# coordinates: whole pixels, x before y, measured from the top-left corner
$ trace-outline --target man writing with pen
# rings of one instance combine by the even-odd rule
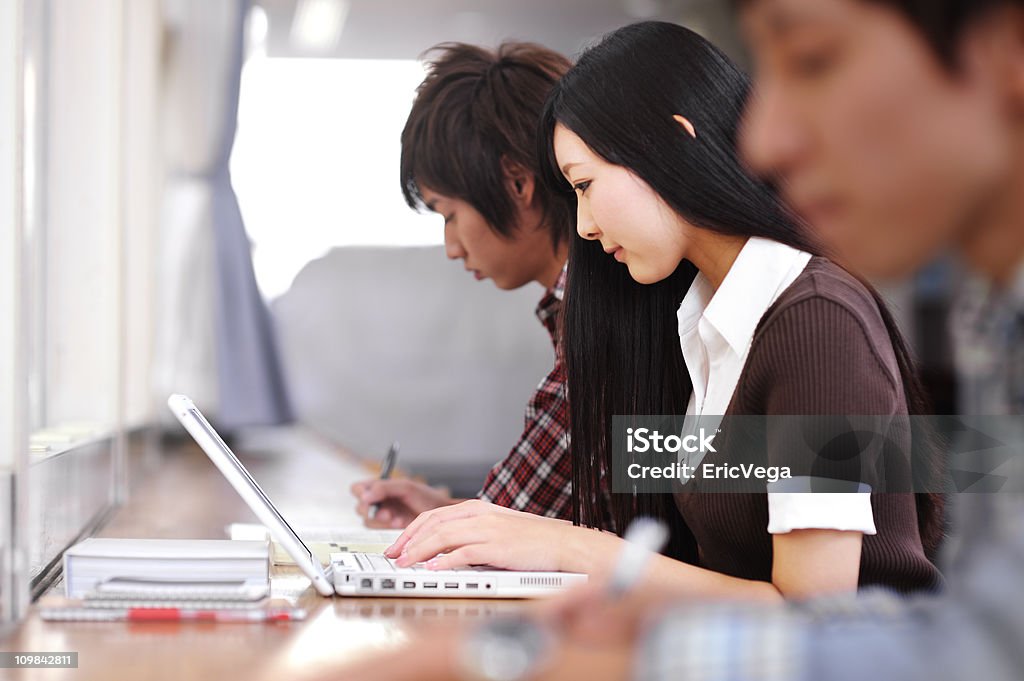
[[[536,132],[542,106],[551,88],[571,66],[564,56],[535,44],[509,42],[492,51],[464,44],[444,44],[434,50],[440,55],[428,64],[428,74],[419,89],[402,135],[401,176],[403,194],[411,207],[428,209],[445,217],[445,252],[450,259],[461,260],[478,281],[489,277],[502,290],[513,290],[535,281],[547,289],[535,313],[550,335],[556,351],[555,364],[528,401],[522,435],[507,456],[493,467],[477,497],[511,509],[562,519],[571,519],[571,466],[568,449],[568,407],[563,364],[557,354],[560,339],[556,322],[560,315],[569,239],[574,232],[571,210],[539,183]],[[411,480],[383,476],[353,484],[359,513],[370,527],[403,528],[422,512],[463,501],[450,496],[446,490]]]

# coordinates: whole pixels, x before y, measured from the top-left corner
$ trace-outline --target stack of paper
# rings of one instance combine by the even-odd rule
[[[315,556],[326,566],[330,564],[330,553],[342,552],[381,553],[398,539],[403,530],[376,530],[358,526],[319,525],[296,528],[296,532]],[[227,535],[236,540],[251,539],[270,539],[269,531],[261,524],[233,523],[226,527]],[[295,565],[294,561],[279,543],[272,542],[272,565]]]
[[[200,589],[205,582],[244,582],[248,584],[269,584],[269,544],[264,541],[140,539],[90,538],[68,549],[64,556],[65,595],[72,598],[80,598],[94,591],[98,584],[120,579],[175,584],[193,584]]]

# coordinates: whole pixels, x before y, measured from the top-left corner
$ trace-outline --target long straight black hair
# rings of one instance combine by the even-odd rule
[[[828,255],[813,233],[785,207],[772,187],[749,173],[738,156],[737,138],[743,110],[751,88],[749,78],[712,44],[683,26],[661,22],[642,22],[617,29],[584,53],[549,95],[541,120],[541,178],[572,201],[576,198],[558,168],[553,145],[555,124],[565,125],[605,161],[625,167],[649,185],[672,209],[693,225],[730,236],[762,237],[817,255]],[[679,342],[676,311],[698,270],[684,259],[674,273],[660,282],[642,286],[603,252],[599,243],[575,237],[571,244],[563,323],[563,339],[571,410],[574,522],[620,532],[638,515],[653,515],[673,522],[673,542],[668,553],[686,561],[696,558],[693,540],[667,494],[608,494],[611,470],[611,415],[684,414],[692,391]],[[907,347],[882,298],[868,285],[888,330],[902,377],[909,413],[925,414],[928,408]],[[921,494],[917,498],[919,526],[926,550],[931,554],[941,538],[941,497]],[[672,117],[681,113],[694,125],[695,139]]]

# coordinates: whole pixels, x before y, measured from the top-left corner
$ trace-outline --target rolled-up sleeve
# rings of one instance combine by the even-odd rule
[[[783,534],[802,529],[822,529],[860,532],[870,536],[877,533],[872,510],[870,493],[811,493],[791,492],[773,493],[769,492],[768,497],[768,513],[769,521],[767,531],[771,534]]]

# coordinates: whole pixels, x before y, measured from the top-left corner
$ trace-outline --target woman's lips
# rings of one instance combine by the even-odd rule
[[[604,252],[614,257],[617,261],[622,262],[622,258],[624,257],[624,252],[621,246],[613,246],[615,247],[603,248]]]

